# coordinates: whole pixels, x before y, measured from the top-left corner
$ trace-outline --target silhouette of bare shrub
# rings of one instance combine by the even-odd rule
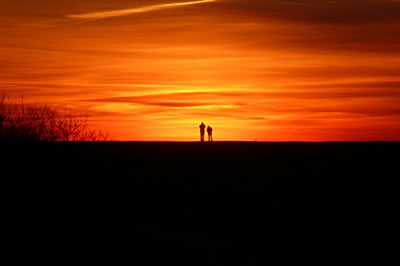
[[[68,111],[60,112],[46,105],[26,104],[22,101],[19,103],[13,99],[9,99],[3,94],[0,99],[0,140],[7,140],[47,141],[49,142],[58,141],[62,141],[66,142],[75,141],[108,141],[108,134],[101,130],[87,129],[88,116]]]

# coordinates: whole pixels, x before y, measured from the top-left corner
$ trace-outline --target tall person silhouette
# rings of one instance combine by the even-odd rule
[[[208,141],[211,142],[213,141],[213,138],[212,134],[213,130],[211,126],[208,126],[207,129],[208,137]]]
[[[202,122],[200,126],[199,125],[200,129],[200,138],[201,142],[204,142],[205,129],[206,127],[204,123]]]

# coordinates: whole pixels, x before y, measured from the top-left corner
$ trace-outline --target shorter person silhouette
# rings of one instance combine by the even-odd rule
[[[208,126],[207,129],[208,137],[208,141],[211,142],[213,141],[213,138],[212,134],[213,130],[211,126]]]
[[[199,125],[200,131],[200,138],[201,142],[204,142],[205,129],[206,127],[204,123],[202,122],[200,126]]]

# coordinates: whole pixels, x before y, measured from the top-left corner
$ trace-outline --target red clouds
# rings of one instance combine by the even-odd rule
[[[0,89],[11,94],[25,94],[25,98],[58,106],[68,106],[90,113],[93,124],[110,132],[115,139],[128,140],[197,140],[197,125],[201,120],[213,125],[216,140],[375,140],[400,140],[400,127],[394,121],[399,120],[400,78],[399,1],[358,0],[338,1],[297,1],[293,0],[267,1],[222,0],[211,3],[183,6],[82,23],[66,18],[72,14],[90,14],[107,11],[132,9],[169,4],[175,1],[128,1],[122,0],[102,2],[89,0],[73,1],[58,1],[57,5],[44,1],[6,1],[1,2],[0,15]]]

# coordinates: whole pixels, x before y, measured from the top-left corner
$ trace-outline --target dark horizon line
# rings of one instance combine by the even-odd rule
[[[292,143],[296,144],[297,143],[312,144],[335,143],[400,143],[400,140],[368,140],[362,141],[364,140],[358,141],[216,141],[210,142],[206,141],[202,142],[198,141],[152,141],[128,140],[118,140],[96,141],[28,141],[30,140],[24,141],[5,141],[0,139],[0,144],[32,143],[141,143],[146,144],[144,143],[153,144],[161,143],[170,144],[191,144],[212,145],[213,143],[222,144],[226,143],[239,144],[248,144],[252,143],[257,144],[257,143],[262,144],[283,144]]]
[[[201,144],[224,143],[400,143],[400,140],[376,140],[356,141],[238,141],[232,140],[226,141],[215,141],[211,142],[205,141],[203,142],[197,141],[150,141],[130,140],[112,140],[108,141],[98,141],[98,143],[104,142],[105,143],[196,143]],[[78,141],[74,143],[85,143],[85,141]],[[90,143],[90,141],[87,142]]]

